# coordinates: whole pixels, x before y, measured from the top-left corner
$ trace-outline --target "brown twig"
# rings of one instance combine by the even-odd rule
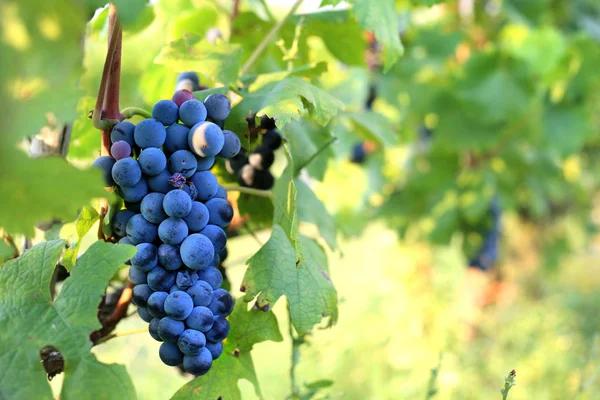
[[[106,241],[108,241],[103,231],[103,226],[104,218],[106,217],[107,213],[107,209],[105,205],[106,204],[102,204],[100,208],[99,219],[98,233],[97,235],[99,240]],[[106,203],[108,206],[108,202],[106,198],[102,198],[102,203]]]
[[[231,19],[230,17],[232,23],[238,15],[239,14],[240,0],[234,0],[233,9],[232,8]]]
[[[102,339],[110,334],[121,320],[127,315],[127,310],[132,298],[132,292],[134,285],[128,280],[126,285],[111,315],[103,320],[101,329],[91,333],[90,338],[94,345],[101,343]]]

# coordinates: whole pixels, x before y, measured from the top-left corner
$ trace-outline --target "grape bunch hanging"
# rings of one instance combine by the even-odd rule
[[[139,316],[149,324],[149,333],[155,340],[163,342],[158,353],[162,361],[169,366],[182,366],[185,371],[195,375],[204,375],[223,351],[223,341],[229,333],[229,324],[226,318],[232,311],[234,302],[230,294],[222,288],[223,276],[217,268],[221,255],[225,256],[227,236],[224,230],[233,218],[233,210],[227,199],[227,193],[210,170],[217,157],[231,159],[239,153],[241,146],[237,134],[221,128],[230,112],[230,101],[222,94],[211,94],[202,103],[188,90],[177,90],[171,100],[161,100],[153,106],[152,117],[135,125],[127,121],[118,123],[111,131],[111,156],[102,156],[94,163],[103,170],[108,185],[116,187],[116,192],[125,201],[125,208],[114,215],[112,223],[114,234],[120,238],[119,243],[135,245],[138,251],[130,261],[129,277],[134,286],[132,300],[138,307]]]

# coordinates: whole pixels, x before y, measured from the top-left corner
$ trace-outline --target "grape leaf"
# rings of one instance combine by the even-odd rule
[[[324,317],[330,317],[330,325],[337,321],[337,294],[329,275],[327,264],[327,258],[322,248],[313,240],[300,236],[299,240],[303,255],[296,265],[296,254],[284,229],[275,223],[270,239],[248,262],[248,268],[241,284],[247,290],[243,300],[248,302],[257,297],[256,302],[259,307],[264,307],[277,301],[282,295],[286,296],[289,302],[292,322],[297,332],[302,335],[307,332]]]
[[[378,41],[383,45],[384,67],[384,72],[387,72],[397,61],[404,51],[400,38],[397,17],[394,0],[381,0],[377,1],[367,0],[352,0],[354,13],[361,27],[374,33]]]
[[[311,176],[318,180],[322,180],[325,174],[328,162],[334,155],[331,144],[333,139],[338,139],[332,135],[329,126],[323,127],[305,120],[301,120],[290,124],[286,126],[284,133],[288,141],[293,160],[295,161],[295,175],[299,174],[301,168],[306,168]]]
[[[4,327],[0,332],[0,362],[5,370],[0,375],[0,393],[3,398],[20,399],[53,399],[40,358],[40,348],[50,344],[60,351],[65,361],[65,378],[60,399],[80,399],[83,393],[93,393],[94,399],[135,398],[134,386],[122,365],[100,363],[90,351],[92,344],[89,338],[90,332],[101,327],[97,317],[97,309],[109,280],[120,266],[135,254],[135,247],[98,242],[92,245],[79,260],[71,275],[65,282],[58,296],[52,300],[50,289],[51,278],[65,243],[61,239],[38,244],[16,259],[8,261],[4,266],[0,266],[0,325]]]
[[[354,124],[354,130],[358,132],[363,138],[373,141],[381,145],[392,146],[396,144],[397,140],[393,135],[394,129],[384,115],[369,111],[357,111],[343,116],[347,118]]]
[[[325,240],[331,249],[335,250],[338,246],[336,238],[336,228],[334,220],[328,212],[324,205],[316,196],[309,186],[299,177],[294,180],[297,193],[297,208],[298,218],[300,221],[309,222],[317,226],[321,235]]]
[[[74,242],[69,247],[65,252],[62,259],[62,265],[70,272],[75,265],[81,244],[81,239],[85,236],[100,217],[97,211],[93,207],[85,206],[81,210],[75,222],[76,238]]]
[[[225,343],[223,355],[216,360],[208,374],[197,378],[185,385],[175,393],[171,400],[183,400],[187,399],[202,400],[213,400],[218,398],[236,400],[241,400],[241,394],[238,387],[238,380],[243,379],[250,381],[255,387],[256,394],[260,397],[260,390],[250,352],[254,344],[269,340],[279,342],[283,341],[275,315],[271,312],[265,312],[261,310],[248,310],[248,304],[239,298],[232,313],[229,317],[231,331]]]
[[[445,2],[447,0],[411,0],[411,2],[415,5],[427,6],[431,6]]]

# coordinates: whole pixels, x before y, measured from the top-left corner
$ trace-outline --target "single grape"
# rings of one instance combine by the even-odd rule
[[[203,333],[197,330],[193,329],[186,329],[180,336],[178,340],[178,346],[181,351],[186,355],[196,355],[200,353],[201,349],[205,346],[206,342],[205,337]]]
[[[196,158],[193,153],[187,150],[178,150],[171,155],[168,162],[169,166],[170,173],[181,173],[184,177],[188,178],[192,176],[196,171],[198,164]]]
[[[153,292],[151,288],[146,284],[139,284],[134,287],[132,291],[132,302],[139,307],[146,307],[148,299]]]
[[[194,99],[194,95],[193,94],[190,90],[186,89],[180,89],[175,92],[172,98],[172,101],[179,107],[186,101]]]
[[[268,190],[272,188],[274,184],[274,178],[272,174],[268,171],[261,171],[255,170],[254,182],[252,187],[261,190]]]
[[[141,243],[136,246],[137,250],[136,254],[132,257],[130,261],[132,265],[138,268],[143,271],[147,272],[151,270],[156,267],[158,262],[157,253],[157,248],[153,244],[149,243]]]
[[[227,200],[219,198],[214,198],[207,201],[205,205],[209,212],[209,224],[211,224],[224,228],[229,225],[233,217],[234,212],[232,206]]]
[[[157,192],[152,192],[145,196],[142,200],[140,209],[143,217],[148,221],[154,224],[159,224],[167,218],[167,215],[165,214],[162,206],[165,195],[161,193]]]
[[[211,262],[210,266],[213,267],[218,267],[218,266],[220,263],[220,255],[219,253],[215,253],[215,255],[212,261]]]
[[[191,374],[198,376],[206,374],[210,369],[212,365],[212,356],[209,350],[203,347],[198,355],[185,355],[183,359],[183,366],[185,371]]]
[[[112,227],[114,233],[119,236],[122,237],[126,236],[126,225],[129,220],[135,213],[131,211],[127,210],[120,210],[113,216]]]
[[[143,284],[147,283],[147,272],[144,271],[137,267],[131,266],[129,270],[129,278],[131,282],[135,285]]]
[[[268,132],[263,135],[262,142],[262,146],[264,146],[273,150],[273,151],[278,149],[281,146],[282,142],[282,138],[278,131],[274,130],[269,130]]]
[[[198,281],[198,277],[197,272],[187,269],[183,269],[185,270],[177,272],[175,284],[184,291],[185,291],[192,286]]]
[[[218,189],[214,196],[207,200],[209,200],[214,198],[218,198],[227,200],[227,193],[226,189],[222,186],[219,185]]]
[[[276,128],[276,124],[274,119],[269,117],[265,114],[261,116],[261,122],[260,126],[262,129],[271,130]]]
[[[232,158],[226,160],[225,164],[227,171],[231,174],[237,174],[244,166],[248,164],[248,158],[246,155],[244,150],[241,150],[240,153]]]
[[[185,89],[191,92],[200,90],[199,87],[199,79],[197,73],[193,72],[183,72],[178,75],[177,80],[177,86],[176,90],[180,90]]]
[[[196,99],[192,99],[185,102],[180,106],[179,111],[179,117],[181,121],[185,126],[191,127],[206,120],[207,114],[206,108],[203,103]]]
[[[231,295],[224,289],[220,288],[215,290],[214,289],[212,301],[208,307],[213,313],[216,316],[221,316],[225,317],[229,315],[232,311],[234,306],[234,301]]]
[[[173,124],[166,129],[167,135],[164,145],[164,149],[169,153],[173,153],[178,150],[189,150],[188,140],[189,128],[184,125],[180,124]]]
[[[177,366],[182,364],[184,360],[184,356],[181,352],[178,347],[175,343],[167,342],[163,342],[159,349],[159,357],[163,363],[169,366]]]
[[[132,187],[139,182],[142,177],[142,172],[138,163],[135,159],[131,158],[125,158],[117,161],[114,165],[111,172],[112,177],[117,184],[121,186]]]
[[[222,342],[213,342],[207,341],[205,345],[205,348],[209,350],[213,359],[214,360],[218,359],[222,353],[223,351],[223,346]]]
[[[257,170],[268,170],[272,165],[275,159],[273,150],[262,145],[257,148],[248,156],[248,160],[249,164],[253,166]]]
[[[188,288],[187,292],[193,300],[194,306],[209,306],[213,301],[213,290],[210,284],[202,280],[198,280],[195,284]]]
[[[208,223],[209,219],[209,212],[208,208],[204,204],[200,202],[194,201],[190,212],[184,219],[188,227],[190,232],[196,233],[203,229]]]
[[[141,169],[144,174],[148,176],[155,176],[161,173],[166,168],[167,164],[167,160],[165,155],[160,149],[151,147],[143,150],[140,155],[138,160]]]
[[[213,166],[215,162],[215,156],[207,157],[196,156],[197,164],[197,171],[206,171],[210,170]]]
[[[246,163],[237,173],[238,183],[242,186],[249,187],[253,187],[255,181],[255,177],[258,171],[251,165]]]
[[[186,325],[190,328],[195,329],[201,332],[207,332],[212,326],[214,322],[214,316],[212,312],[207,307],[203,306],[196,306],[186,320]]]
[[[141,319],[146,322],[149,323],[152,319],[153,318],[146,308],[142,307],[138,307],[137,312]]]
[[[215,342],[221,341],[226,338],[229,333],[230,327],[229,322],[223,317],[216,317],[214,320],[213,326],[205,333],[206,339]]]
[[[169,290],[169,292],[170,294],[175,292],[178,291],[184,291],[175,284],[175,285],[172,286]]]
[[[169,245],[165,243],[160,245],[158,249],[158,262],[160,266],[168,270],[172,270],[173,271],[178,269],[184,264],[180,256],[180,251],[178,246]]]
[[[169,179],[172,177],[168,170],[165,169],[155,176],[148,177],[147,182],[150,190],[154,192],[159,192],[165,194],[175,188],[170,184]]]
[[[158,327],[158,334],[163,340],[172,342],[176,343],[178,339],[181,334],[185,329],[185,324],[181,321],[173,319],[169,317],[165,317],[160,320]]]
[[[191,178],[191,180],[194,184],[198,193],[198,199],[201,201],[206,201],[211,198],[217,193],[218,189],[218,182],[216,176],[212,172],[208,171],[199,171],[194,174]]]
[[[207,122],[202,122],[195,125],[191,128],[188,137],[188,143],[191,150],[196,154],[203,157],[208,157],[217,155],[222,149],[224,145],[224,135],[222,130],[214,123],[206,121]]]
[[[200,269],[209,265],[213,258],[215,249],[209,238],[204,235],[195,233],[188,236],[181,245],[180,250],[181,257],[185,265],[192,269]]]
[[[219,253],[225,248],[227,240],[227,236],[223,229],[215,225],[209,224],[204,229],[200,231],[200,234],[204,235],[210,240],[214,247],[215,252]]]
[[[118,244],[121,244],[134,245],[129,238],[125,237],[122,237],[118,242]]]
[[[148,273],[147,279],[147,283],[150,288],[155,291],[168,291],[175,282],[176,275],[174,271],[169,271],[161,267],[157,266]]]
[[[155,148],[160,148],[164,143],[166,139],[166,130],[162,123],[154,119],[145,119],[137,124],[134,131],[134,139],[137,146],[143,149],[154,147]]]
[[[213,120],[223,121],[229,116],[231,109],[231,105],[229,100],[224,94],[213,93],[206,97],[204,104],[206,108],[207,112],[207,117]]]
[[[112,175],[112,172],[116,163],[115,159],[109,156],[100,156],[93,162],[92,167],[99,169],[102,173],[105,185],[108,187],[115,185],[115,181]]]
[[[218,154],[219,157],[230,159],[236,156],[240,152],[241,148],[241,144],[240,140],[237,135],[233,132],[229,130],[223,130],[224,138],[224,144],[221,150]]]
[[[163,242],[172,245],[177,245],[181,244],[188,235],[189,232],[186,224],[181,218],[169,217],[160,224],[158,228],[158,235]]]
[[[166,316],[164,308],[164,304],[165,300],[169,294],[164,291],[156,291],[150,296],[147,301],[147,310],[153,317],[158,318],[162,318]]]
[[[148,243],[152,243],[157,239],[158,235],[158,230],[156,226],[145,220],[141,214],[136,214],[129,220],[127,224],[126,229],[127,236],[132,243],[137,244],[144,242]]]
[[[135,185],[131,187],[125,186],[120,186],[119,188],[122,198],[126,201],[132,203],[139,203],[148,193],[148,187],[146,179],[140,179]]]
[[[223,281],[223,277],[221,272],[215,267],[208,267],[198,271],[198,276],[200,280],[208,283],[214,291],[222,285]],[[211,294],[211,302],[212,300],[212,292]]]
[[[362,164],[365,160],[366,156],[366,153],[363,142],[360,142],[355,144],[352,148],[352,150],[350,158],[350,162],[358,164]]]
[[[129,157],[131,154],[131,148],[130,144],[123,140],[120,140],[113,143],[110,150],[111,155],[117,160]]]
[[[170,318],[182,321],[186,319],[191,313],[194,307],[193,301],[189,294],[183,291],[177,291],[168,295],[164,303],[164,309],[166,313]]]
[[[157,341],[162,342],[163,340],[158,333],[158,327],[160,320],[159,318],[153,318],[149,323],[148,329],[151,336],[151,337]]]
[[[161,123],[165,126],[169,126],[177,122],[178,118],[178,105],[171,100],[161,100],[154,104],[152,111],[152,117]]]
[[[221,262],[223,262],[227,259],[228,255],[228,249],[226,246],[220,254]]]
[[[134,143],[134,133],[135,125],[127,121],[123,121],[118,123],[112,128],[110,137],[113,144],[119,141],[126,141],[131,147]]]
[[[163,208],[166,214],[172,217],[183,218],[187,216],[190,212],[192,208],[192,200],[188,194],[181,190],[174,190],[167,193],[163,201]]]

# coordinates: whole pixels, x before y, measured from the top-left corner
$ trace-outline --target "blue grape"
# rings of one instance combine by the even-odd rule
[[[220,157],[229,159],[234,157],[240,152],[241,148],[241,144],[240,140],[237,135],[233,132],[229,130],[223,130],[224,140],[224,144],[221,150],[218,154]]]
[[[102,173],[103,178],[104,182],[107,187],[113,186],[115,185],[115,181],[112,175],[112,172],[116,163],[115,159],[109,156],[100,156],[93,162],[92,167],[99,169]]]
[[[274,152],[269,148],[267,148],[261,145],[252,152],[248,157],[248,163],[257,170],[262,171],[268,170],[272,165],[275,159]]]
[[[360,142],[355,144],[352,148],[351,156],[350,157],[350,162],[358,164],[362,164],[365,160],[367,154],[366,153],[364,145],[364,142]]]
[[[129,238],[125,237],[122,237],[118,242],[118,244],[121,244],[134,245]]]
[[[281,146],[282,142],[282,137],[275,129],[267,131],[268,132],[263,135],[262,140],[262,146],[268,147],[274,151],[278,149]]]
[[[225,248],[227,240],[227,235],[223,229],[215,225],[209,224],[204,229],[199,232],[210,240],[214,247],[215,252],[220,253]]]
[[[173,153],[178,150],[189,150],[188,140],[189,128],[184,125],[178,124],[174,124],[170,126],[166,129],[167,136],[164,144],[164,148],[168,153]]]
[[[164,144],[166,137],[166,130],[162,123],[154,119],[145,119],[136,125],[134,132],[134,139],[137,146],[143,149],[154,147],[155,148],[160,148]]]
[[[169,169],[171,173],[181,173],[184,177],[188,178],[192,176],[196,171],[197,167],[197,161],[193,153],[187,150],[178,150],[171,155],[169,159]]]
[[[206,282],[210,285],[213,290],[218,289],[222,285],[223,281],[223,277],[221,272],[215,267],[208,267],[198,271],[198,275],[199,279]],[[212,302],[212,297],[211,300]]]
[[[205,348],[210,352],[213,359],[214,360],[218,359],[222,353],[223,351],[223,346],[222,342],[213,342],[207,341],[205,345]]]
[[[162,206],[165,195],[161,193],[157,192],[152,192],[145,196],[142,201],[140,207],[142,216],[148,221],[154,224],[159,224],[167,218],[167,216],[164,212]]]
[[[190,100],[195,98],[192,92],[193,91],[191,91],[187,89],[183,88],[181,89],[177,89],[172,98],[172,101],[179,107],[186,101]]]
[[[218,198],[209,199],[205,204],[209,212],[209,224],[211,224],[224,228],[229,225],[233,217],[234,212],[232,207],[228,201],[224,199]]]
[[[134,214],[138,214],[141,212],[140,209],[141,202],[124,202],[125,208],[130,211],[136,213]]]
[[[231,110],[231,106],[230,102],[228,98],[222,94],[214,93],[207,96],[204,102],[207,112],[207,117],[215,120],[222,121],[226,119],[229,115]]]
[[[212,172],[208,171],[199,171],[194,174],[191,179],[195,186],[198,193],[198,199],[202,201],[206,201],[211,198],[217,193],[218,189],[218,182],[216,176]]]
[[[147,283],[147,272],[144,271],[137,267],[133,266],[131,266],[129,270],[129,278],[131,282],[135,285],[143,284]]]
[[[220,253],[216,253],[215,251],[215,255],[212,261],[211,262],[210,266],[213,267],[217,267],[220,263],[221,262],[220,257]]]
[[[169,290],[169,292],[170,294],[175,292],[178,291],[184,291],[175,284],[175,285],[172,286]]]
[[[124,186],[120,186],[120,192],[124,200],[130,203],[139,203],[148,193],[148,187],[147,183],[145,179],[142,179],[132,187]]]
[[[200,353],[201,349],[205,346],[206,342],[205,337],[203,333],[197,330],[193,329],[186,329],[180,336],[178,340],[178,346],[182,353],[186,355],[196,355]]]
[[[187,226],[183,220],[179,218],[169,217],[160,224],[158,228],[158,235],[163,242],[172,245],[178,245],[182,243],[187,236],[189,232]]]
[[[186,184],[182,186],[181,190],[182,190],[188,194],[192,200],[195,200],[197,197],[197,191],[194,184],[192,183],[186,183]]]
[[[212,312],[207,307],[203,306],[196,306],[186,320],[186,325],[190,328],[195,329],[202,332],[207,332],[212,326],[214,322],[214,316]]]
[[[163,208],[166,214],[171,217],[182,218],[186,217],[190,213],[192,206],[192,200],[188,194],[181,190],[175,190],[167,193],[163,201]]]
[[[207,157],[196,156],[197,164],[197,171],[206,171],[210,170],[213,166],[215,162],[215,156]]]
[[[184,89],[190,92],[201,90],[200,89],[198,74],[195,72],[183,72],[178,75],[177,80],[177,86],[176,90],[180,90]]]
[[[142,320],[148,323],[151,322],[152,318],[153,318],[146,308],[142,307],[138,307],[137,311],[138,313],[138,314]]]
[[[164,125],[167,126],[171,125],[177,122],[178,118],[178,107],[176,103],[171,100],[160,100],[153,106],[152,111],[152,117]]]
[[[132,211],[126,210],[120,210],[113,216],[112,227],[114,233],[123,238],[126,234],[126,227],[128,220],[136,214]]]
[[[225,289],[220,288],[215,290],[214,289],[212,302],[209,304],[208,308],[212,311],[215,316],[221,316],[225,317],[229,315],[232,311],[234,306],[234,301],[232,297]]]
[[[209,350],[203,347],[198,355],[185,355],[183,359],[183,366],[185,371],[196,376],[204,375],[209,371],[212,365],[212,356]]]
[[[213,342],[217,342],[221,341],[226,338],[229,333],[230,327],[229,322],[223,317],[216,317],[214,320],[213,326],[205,333],[206,339]]]
[[[142,172],[139,165],[137,161],[132,158],[125,158],[117,161],[114,165],[111,172],[114,182],[121,186],[132,187],[139,182],[142,177]]]
[[[187,101],[183,103],[179,109],[179,118],[186,126],[191,127],[197,124],[206,120],[207,115],[207,111],[203,103],[195,99]]]
[[[223,186],[219,185],[217,192],[213,198],[219,198],[227,200],[227,192],[226,190]]]
[[[177,291],[168,295],[164,303],[164,309],[168,317],[178,320],[185,320],[191,313],[194,307],[193,301],[189,294],[183,291]]]
[[[223,262],[227,259],[228,255],[228,250],[226,246],[220,254],[221,262]]]
[[[166,168],[167,164],[167,160],[165,154],[159,149],[151,147],[144,150],[141,153],[138,160],[142,171],[145,175],[150,176],[155,176],[161,173]]]
[[[194,306],[209,306],[213,300],[213,290],[210,284],[202,280],[198,280],[196,283],[187,289],[187,292],[193,300]]]
[[[191,234],[182,242],[180,249],[180,255],[185,265],[192,269],[200,269],[209,265],[213,258],[215,249],[209,238],[201,234]]]
[[[131,147],[134,143],[134,133],[135,125],[127,121],[123,121],[118,123],[112,128],[110,137],[111,139],[111,143],[115,143],[119,141],[126,141]]]
[[[180,254],[179,247],[171,245],[164,243],[159,246],[158,251],[158,262],[160,266],[168,270],[176,270],[180,268],[183,264]]]
[[[160,320],[159,318],[153,318],[149,323],[148,329],[151,336],[153,338],[157,341],[162,342],[163,340],[158,333],[158,327]]]
[[[194,201],[192,204],[191,210],[187,216],[184,219],[188,227],[190,232],[196,233],[203,229],[208,223],[209,219],[209,210],[204,204],[200,202]]]
[[[110,152],[113,158],[117,160],[129,157],[131,154],[131,148],[130,144],[123,140],[120,140],[114,143],[113,143],[111,147]]]
[[[158,236],[157,227],[149,222],[145,220],[141,214],[136,214],[129,220],[127,224],[126,229],[127,236],[132,243],[137,244],[144,242],[148,243],[152,243],[156,240]]]
[[[184,291],[191,287],[198,281],[198,277],[197,272],[187,269],[177,272],[175,284]]]
[[[130,261],[132,265],[136,267],[145,272],[149,271],[156,267],[158,262],[157,253],[157,248],[153,244],[149,243],[141,243],[136,246],[137,250],[136,254],[132,257]]]
[[[202,122],[193,126],[190,131],[188,137],[188,143],[191,150],[196,154],[202,157],[208,157],[217,155],[222,149],[224,145],[224,135],[222,130],[215,124],[211,122]]]
[[[160,320],[158,327],[158,334],[163,340],[172,342],[176,342],[181,334],[185,329],[185,324],[181,321],[173,319],[169,317],[165,317]]]
[[[147,283],[149,287],[155,291],[168,291],[175,282],[176,275],[174,271],[169,271],[161,267],[157,266],[148,273],[147,279]]]
[[[147,181],[150,191],[157,192],[165,194],[175,188],[170,184],[169,179],[171,178],[171,174],[165,169],[155,176],[148,177]]]
[[[182,364],[184,360],[184,356],[181,352],[176,344],[169,342],[163,342],[159,349],[159,357],[163,363],[169,366],[177,366]]]
[[[164,309],[164,304],[165,300],[168,295],[168,293],[164,291],[157,291],[150,296],[147,301],[147,310],[153,317],[158,318],[162,318],[166,316]]]
[[[148,299],[153,292],[151,288],[146,284],[139,284],[134,287],[132,291],[132,302],[139,307],[146,307]]]

